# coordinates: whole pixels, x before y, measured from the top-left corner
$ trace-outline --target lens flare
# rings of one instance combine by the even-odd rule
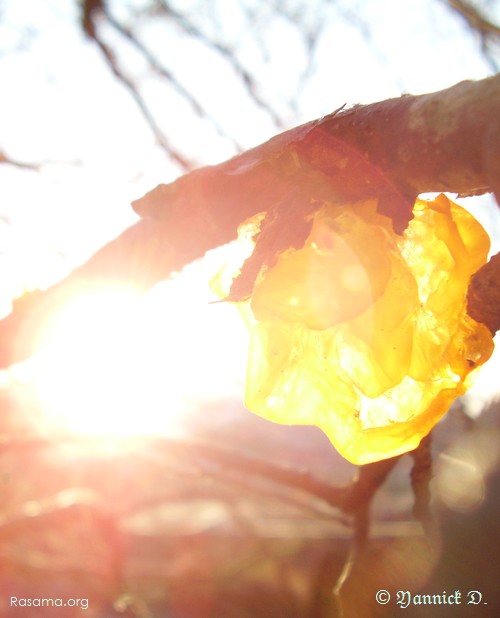
[[[200,407],[202,400],[219,399],[235,375],[234,351],[240,344],[231,324],[240,324],[234,308],[208,304],[203,286],[184,284],[179,279],[159,286],[144,296],[131,289],[109,286],[74,294],[56,311],[44,331],[38,354],[16,369],[23,382],[30,384],[35,404],[41,406],[44,426],[60,430],[98,436],[138,436],[182,433],[186,417]],[[223,332],[229,335],[225,345],[221,338]],[[227,311],[234,313],[233,322]]]

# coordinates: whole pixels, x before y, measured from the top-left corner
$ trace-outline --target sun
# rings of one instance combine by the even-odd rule
[[[41,408],[45,426],[75,433],[97,436],[141,436],[182,433],[187,414],[208,399],[219,399],[236,392],[235,383],[243,379],[247,335],[234,308],[223,304],[210,304],[206,287],[200,284],[197,276],[180,278],[158,286],[145,295],[127,287],[108,285],[75,292],[53,312],[52,320],[45,327],[37,355],[23,364],[20,372]]]

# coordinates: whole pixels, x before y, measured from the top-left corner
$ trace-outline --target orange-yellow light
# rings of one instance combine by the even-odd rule
[[[490,357],[493,345],[490,331],[467,316],[466,297],[469,278],[486,261],[490,240],[478,221],[443,195],[430,202],[417,200],[412,221],[402,238],[394,234],[390,219],[378,214],[375,201],[343,205],[325,204],[315,216],[310,235],[301,249],[284,252],[277,264],[259,275],[249,304],[256,321],[252,327],[245,397],[246,406],[252,411],[277,423],[318,425],[342,455],[357,465],[395,456],[415,448],[446,411],[454,398],[464,393],[476,369]]]
[[[144,297],[130,289],[108,286],[76,293],[56,310],[42,337],[39,353],[16,370],[25,383],[31,384],[35,402],[41,404],[44,428],[97,436],[139,436],[178,433],[184,431],[185,419],[201,405],[202,400],[219,397],[222,379],[232,373],[226,368],[231,361],[229,347],[220,343],[220,331],[232,328],[224,305],[209,305],[201,281],[182,283],[180,279],[157,287]],[[235,345],[235,337],[229,339]]]

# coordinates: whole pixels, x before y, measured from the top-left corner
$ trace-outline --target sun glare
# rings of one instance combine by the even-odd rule
[[[30,383],[37,405],[41,406],[44,426],[93,436],[140,436],[177,433],[182,430],[185,413],[193,410],[203,398],[216,398],[231,379],[231,360],[228,345],[234,349],[238,338],[231,335],[230,317],[227,312],[235,308],[208,304],[207,299],[192,286],[180,283],[180,280],[162,284],[144,296],[125,288],[106,288],[77,294],[58,310],[44,332],[39,353],[20,367],[23,382]]]

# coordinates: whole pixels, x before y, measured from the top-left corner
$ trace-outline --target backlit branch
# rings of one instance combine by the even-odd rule
[[[344,203],[376,198],[379,211],[393,220],[394,228],[401,233],[408,222],[415,197],[422,192],[447,191],[467,195],[494,191],[498,199],[500,195],[500,75],[476,82],[463,82],[437,93],[399,98],[339,111],[286,132],[255,148],[219,165],[196,170],[167,185],[161,185],[133,204],[135,209],[143,218],[97,252],[83,265],[58,284],[44,292],[35,292],[15,302],[13,312],[0,323],[0,367],[6,367],[29,356],[36,350],[37,334],[58,303],[75,289],[112,282],[121,282],[146,290],[211,249],[233,240],[242,221],[260,212],[267,211],[282,225],[275,225],[277,235],[293,235],[296,227],[304,224],[304,216],[323,200]],[[482,289],[477,319],[482,322],[481,305],[486,303],[490,288]]]

